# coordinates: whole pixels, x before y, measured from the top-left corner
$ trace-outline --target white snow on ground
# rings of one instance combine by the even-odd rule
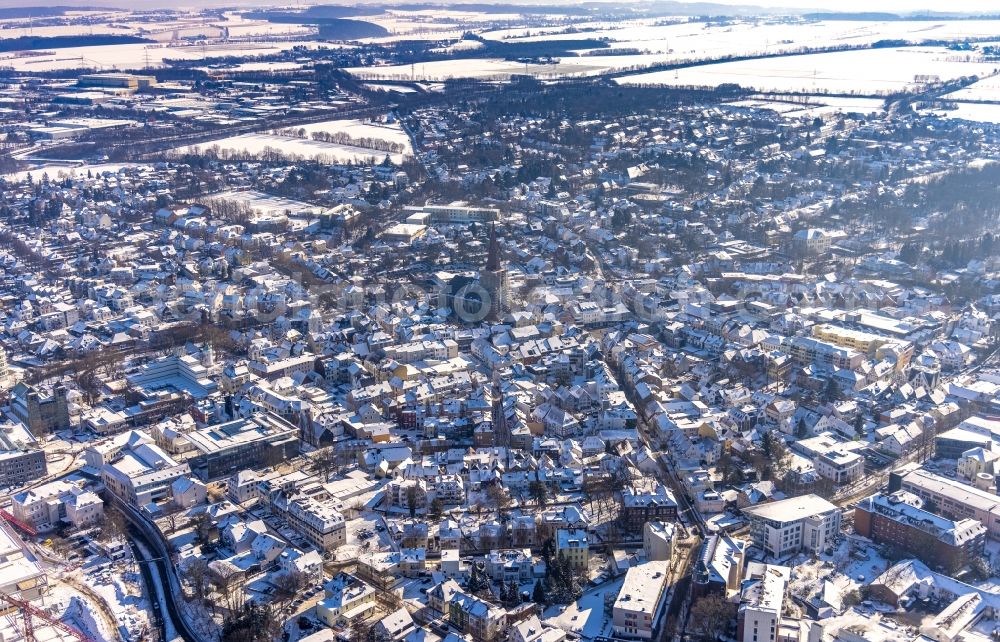
[[[624,581],[624,576],[612,582],[604,584],[587,592],[574,603],[567,605],[554,605],[547,608],[542,615],[544,622],[562,629],[566,631],[575,633],[584,638],[594,638],[602,635],[610,637],[612,623],[610,608],[606,614],[604,607],[606,595],[617,596]]]
[[[57,619],[92,636],[102,640],[114,640],[113,633],[108,630],[99,614],[92,612],[96,607],[81,599],[80,593],[67,585],[50,582],[48,592],[41,598],[32,600],[32,604]],[[36,638],[39,642],[77,642],[75,637],[47,624],[36,616],[32,621]],[[19,613],[13,612],[0,618],[0,639],[4,640],[19,641],[23,639],[23,622]]]
[[[68,606],[62,618],[83,631],[98,635],[101,639],[114,640],[114,633],[107,630],[107,625],[101,616],[93,611],[94,607],[79,595],[72,595]]]
[[[305,130],[307,138],[299,138],[275,133],[265,134],[246,134],[179,148],[175,151],[182,153],[192,151],[203,152],[217,147],[220,152],[260,154],[271,148],[285,155],[299,157],[330,164],[367,161],[379,163],[388,155],[393,163],[399,164],[412,153],[409,137],[399,126],[353,120],[333,120],[291,128],[297,131]],[[403,146],[404,152],[390,153],[378,150],[337,143],[312,140],[313,132],[344,133],[355,139],[368,138],[385,141]]]
[[[933,113],[952,119],[959,119],[978,122],[994,124],[1000,124],[1000,105],[996,104],[956,103],[955,109],[943,110],[933,110]]]
[[[630,21],[577,23],[573,32],[561,27],[526,27],[481,33],[484,38],[509,42],[603,38],[616,48],[632,48],[653,53],[671,53],[674,60],[795,51],[805,47],[819,47],[841,45],[866,45],[885,39],[899,39],[915,42],[931,39],[963,39],[971,37],[992,37],[1000,32],[1000,23],[992,20],[946,21],[839,21],[770,22],[753,19],[715,24],[679,20],[672,24],[661,24],[661,19],[640,19]]]
[[[169,591],[170,588],[166,578],[161,578],[156,564],[149,564],[149,567],[153,584],[158,587],[156,594],[156,598],[160,605],[160,612],[164,614],[165,627],[167,640],[173,640],[177,635],[176,630],[169,616],[169,612],[163,595],[163,591]],[[157,556],[147,549],[139,542],[134,543],[140,548],[147,559]]]
[[[904,627],[899,625],[894,621],[877,612],[865,612],[855,609],[850,609],[842,615],[824,619],[822,623],[826,632],[837,632],[849,628],[863,639],[872,642],[907,642],[913,639],[918,631],[913,627]]]
[[[85,176],[89,170],[95,176],[108,172],[116,173],[124,167],[137,167],[141,164],[126,163],[128,164],[101,164],[72,166],[51,164],[44,164],[31,169],[5,175],[9,179],[15,181],[24,181],[29,173],[35,182],[41,181],[43,174],[47,174],[51,181],[65,177],[78,176]]]
[[[140,632],[150,626],[150,604],[148,598],[144,593],[143,581],[138,568],[131,560],[131,550],[128,548],[128,559],[116,562],[110,562],[103,558],[97,558],[94,563],[74,572],[74,576],[79,582],[84,582],[103,598],[115,615],[119,625],[134,634],[134,639],[139,639]]]
[[[360,517],[347,521],[346,543],[336,550],[337,560],[353,559],[364,553],[392,550],[392,540],[387,530],[378,531],[378,526],[384,526],[383,518],[373,513],[367,512]],[[371,535],[362,535],[366,533],[371,533]]]
[[[280,42],[244,44],[238,43],[201,46],[172,46],[150,45],[146,43],[105,45],[64,48],[33,56],[18,57],[11,53],[0,55],[0,67],[7,67],[19,71],[38,72],[85,67],[94,68],[104,71],[142,69],[146,67],[147,56],[150,68],[166,66],[166,60],[206,60],[225,57],[244,57],[273,55],[298,46],[314,49],[319,48],[336,48],[340,46],[306,41],[282,41]]]
[[[616,79],[619,84],[708,87],[730,83],[763,91],[783,92],[846,93],[872,94],[902,91],[918,86],[920,77],[939,77],[942,82],[964,76],[986,76],[993,73],[994,63],[965,60],[943,47],[911,47],[905,48],[847,51],[739,61],[697,66],[674,70],[631,75]]]
[[[412,87],[403,85],[379,84],[380,83],[367,83],[365,86],[371,90],[402,93],[407,94],[412,93],[416,93],[416,89]]]
[[[353,138],[370,138],[398,144],[405,147],[405,154],[412,153],[410,140],[399,124],[391,124],[353,119],[334,120],[304,125],[293,129],[304,129],[310,137],[315,132],[325,132],[331,134],[341,132],[346,134]]]
[[[816,559],[801,555],[787,563],[793,570],[790,586],[790,593],[807,599],[817,593],[825,579],[842,587],[844,593],[848,592],[868,583],[891,566],[891,562],[880,556],[878,547],[860,538],[843,537],[834,549],[832,556],[822,552]]]
[[[507,80],[513,75],[531,75],[541,78],[557,78],[567,76],[584,76],[667,61],[668,56],[664,54],[652,55],[640,55],[563,57],[557,64],[527,64],[495,58],[475,58],[434,61],[424,63],[370,67],[347,68],[343,70],[363,80],[414,80],[437,81],[453,78],[476,78],[486,80]]]
[[[942,98],[950,100],[984,100],[993,101],[1000,100],[1000,75],[994,75],[982,79],[960,90],[942,96]]]
[[[792,97],[775,95],[757,97],[726,103],[732,106],[771,110],[787,118],[813,118],[826,116],[837,113],[848,113],[855,112],[863,114],[867,114],[884,111],[884,101],[880,99],[839,97],[831,96],[808,96]]]

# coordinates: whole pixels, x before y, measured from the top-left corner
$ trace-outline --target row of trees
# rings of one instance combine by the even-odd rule
[[[305,139],[310,138],[316,141],[343,145],[391,153],[402,153],[407,148],[403,144],[373,137],[354,137],[343,131],[316,131],[309,134],[305,128],[287,128],[276,131],[278,135]]]
[[[313,162],[329,165],[345,165],[349,167],[357,164],[352,160],[343,161],[335,155],[325,154],[316,154],[308,157],[300,154],[291,154],[279,148],[267,145],[258,152],[252,152],[246,149],[223,148],[215,144],[206,148],[199,148],[194,155],[199,155],[211,160],[216,160],[226,162],[262,162],[270,164],[292,165]],[[189,153],[168,152],[163,155],[167,160],[180,161],[185,161],[193,154]],[[378,160],[374,155],[365,160],[375,162]]]

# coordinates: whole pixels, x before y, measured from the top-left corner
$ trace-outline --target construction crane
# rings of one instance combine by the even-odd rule
[[[24,624],[24,634],[25,642],[36,642],[33,625],[32,618],[36,617],[59,630],[83,642],[97,642],[97,640],[66,624],[26,601],[14,597],[5,593],[0,592],[0,601],[20,610]]]
[[[37,530],[30,525],[16,518],[6,510],[0,508],[0,520],[5,521],[19,530],[32,537],[37,536]]]

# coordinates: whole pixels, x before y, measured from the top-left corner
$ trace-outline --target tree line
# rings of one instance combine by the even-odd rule
[[[308,134],[304,128],[286,128],[274,132],[278,135],[304,139],[310,138],[316,141],[343,145],[390,153],[401,153],[405,151],[405,145],[373,137],[353,137],[346,132],[340,131],[335,132],[317,131]]]

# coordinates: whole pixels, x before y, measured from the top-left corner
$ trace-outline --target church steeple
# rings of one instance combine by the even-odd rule
[[[480,271],[480,284],[489,296],[485,301],[489,308],[486,318],[496,322],[504,312],[509,311],[509,285],[507,271],[503,261],[501,249],[497,240],[495,223],[492,223],[490,229],[488,258],[484,266]]]
[[[496,236],[495,223],[492,223],[490,229],[488,254],[488,258],[484,269],[488,271],[497,271],[502,268],[501,259],[501,251]]]

